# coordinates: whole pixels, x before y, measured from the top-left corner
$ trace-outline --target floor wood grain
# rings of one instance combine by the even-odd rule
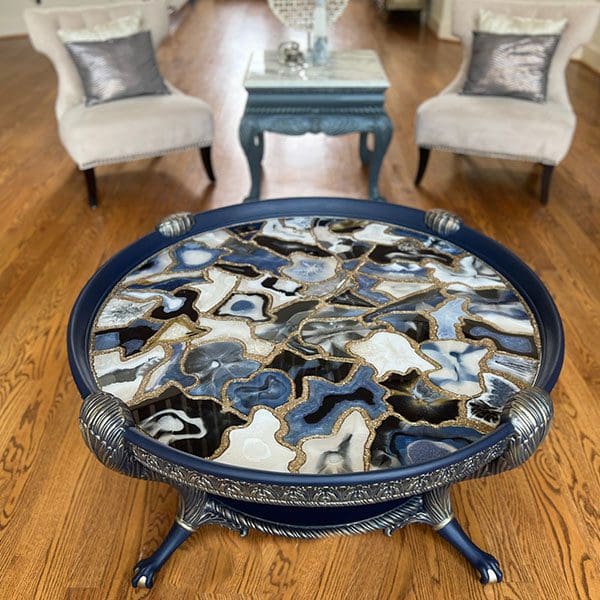
[[[160,66],[175,85],[208,101],[214,109],[217,134],[213,157],[218,183],[210,187],[196,151],[98,169],[100,206],[95,212],[86,205],[83,179],[59,144],[53,113],[56,79],[49,62],[32,50],[26,38],[0,41],[0,449],[0,599],[242,598],[403,599],[542,599],[600,598],[600,354],[597,341],[600,337],[600,93],[599,76],[575,63],[566,72],[579,123],[571,152],[555,173],[550,204],[546,209],[537,202],[538,168],[526,163],[464,157],[434,152],[421,190],[411,186],[417,162],[412,132],[416,106],[448,82],[460,62],[460,47],[436,40],[410,13],[387,18],[365,0],[354,0],[333,30],[332,47],[375,47],[393,83],[386,100],[396,131],[381,173],[381,191],[393,202],[426,209],[437,206],[457,211],[469,223],[513,249],[539,273],[556,299],[563,316],[567,342],[566,364],[554,394],[557,417],[549,438],[526,466],[505,475],[458,485],[454,494],[457,515],[476,542],[500,558],[507,582],[483,589],[464,560],[427,527],[411,526],[389,539],[380,534],[306,542],[273,538],[252,532],[245,540],[217,527],[206,527],[182,547],[160,573],[153,592],[129,589],[132,565],[159,545],[176,511],[176,495],[164,485],[131,480],[101,467],[84,447],[76,424],[80,401],[67,366],[65,337],[68,314],[79,290],[95,270],[115,252],[153,228],[163,216],[176,211],[198,211],[238,203],[249,190],[249,176],[236,132],[246,96],[241,83],[249,51],[277,44],[288,36],[260,0],[201,0],[181,14],[173,35],[159,51]],[[267,135],[263,196],[312,195],[366,196],[367,177],[359,162],[357,136],[297,138]]]

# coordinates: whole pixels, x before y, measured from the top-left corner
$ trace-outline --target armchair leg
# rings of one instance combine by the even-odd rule
[[[420,183],[425,173],[427,166],[429,158],[430,152],[430,148],[419,147],[419,161],[418,168],[414,183],[415,186],[419,186]]]
[[[93,167],[88,169],[84,169],[83,172],[85,178],[87,190],[88,200],[89,206],[93,208],[97,207],[97,197],[96,184],[95,173]]]
[[[200,148],[200,153],[205,170],[210,181],[213,182],[216,180],[213,169],[211,159],[211,146],[210,146]]]
[[[549,200],[549,193],[551,180],[554,168],[554,165],[547,165],[543,164],[542,166],[543,168],[541,180],[541,193],[540,198],[542,205],[547,205]]]

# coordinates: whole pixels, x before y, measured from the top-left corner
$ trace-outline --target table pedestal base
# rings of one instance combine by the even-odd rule
[[[174,523],[163,542],[153,554],[136,565],[132,582],[133,587],[152,587],[156,574],[172,554],[194,531],[206,524],[217,524],[239,532],[243,538],[251,528],[268,534],[300,539],[311,539],[336,535],[350,535],[381,530],[389,536],[395,531],[411,523],[421,523],[428,524],[453,545],[473,566],[479,573],[482,584],[502,581],[502,572],[496,559],[476,546],[470,539],[453,516],[450,501],[449,487],[442,487],[423,494],[392,502],[356,507],[316,508],[303,508],[262,505],[222,499],[193,488],[179,488],[180,495],[179,510]]]

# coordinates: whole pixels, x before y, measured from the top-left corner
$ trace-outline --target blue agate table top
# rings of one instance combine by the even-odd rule
[[[281,473],[334,474],[382,470],[421,464],[446,456],[477,441],[498,427],[503,406],[512,394],[536,381],[542,358],[539,326],[526,301],[507,279],[480,258],[449,241],[396,224],[355,218],[299,216],[287,218],[268,218],[191,234],[141,261],[113,286],[95,313],[89,339],[89,360],[97,386],[128,403],[140,428],[159,443],[217,463]]]

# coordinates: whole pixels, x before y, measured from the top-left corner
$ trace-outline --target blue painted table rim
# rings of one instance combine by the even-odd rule
[[[88,358],[89,341],[95,315],[112,288],[133,268],[155,253],[186,237],[210,230],[266,219],[302,216],[355,218],[383,222],[404,227],[446,239],[485,261],[507,279],[522,296],[533,313],[539,326],[542,350],[542,360],[535,385],[549,392],[557,381],[564,359],[564,336],[561,319],[555,303],[537,274],[512,252],[494,240],[464,225],[457,232],[444,236],[433,234],[424,221],[425,211],[404,206],[374,203],[367,200],[326,197],[293,197],[236,205],[196,214],[193,228],[180,237],[168,238],[156,231],[145,236],[119,252],[104,264],[90,279],[77,298],[69,320],[67,337],[69,363],[76,385],[83,399],[97,389]],[[165,460],[202,473],[239,480],[293,486],[347,486],[400,480],[450,466],[509,437],[513,432],[513,426],[505,421],[497,429],[480,440],[443,458],[412,466],[385,470],[336,475],[305,475],[278,473],[242,468],[214,462],[184,453],[155,441],[135,426],[127,429],[126,438],[129,442]]]

